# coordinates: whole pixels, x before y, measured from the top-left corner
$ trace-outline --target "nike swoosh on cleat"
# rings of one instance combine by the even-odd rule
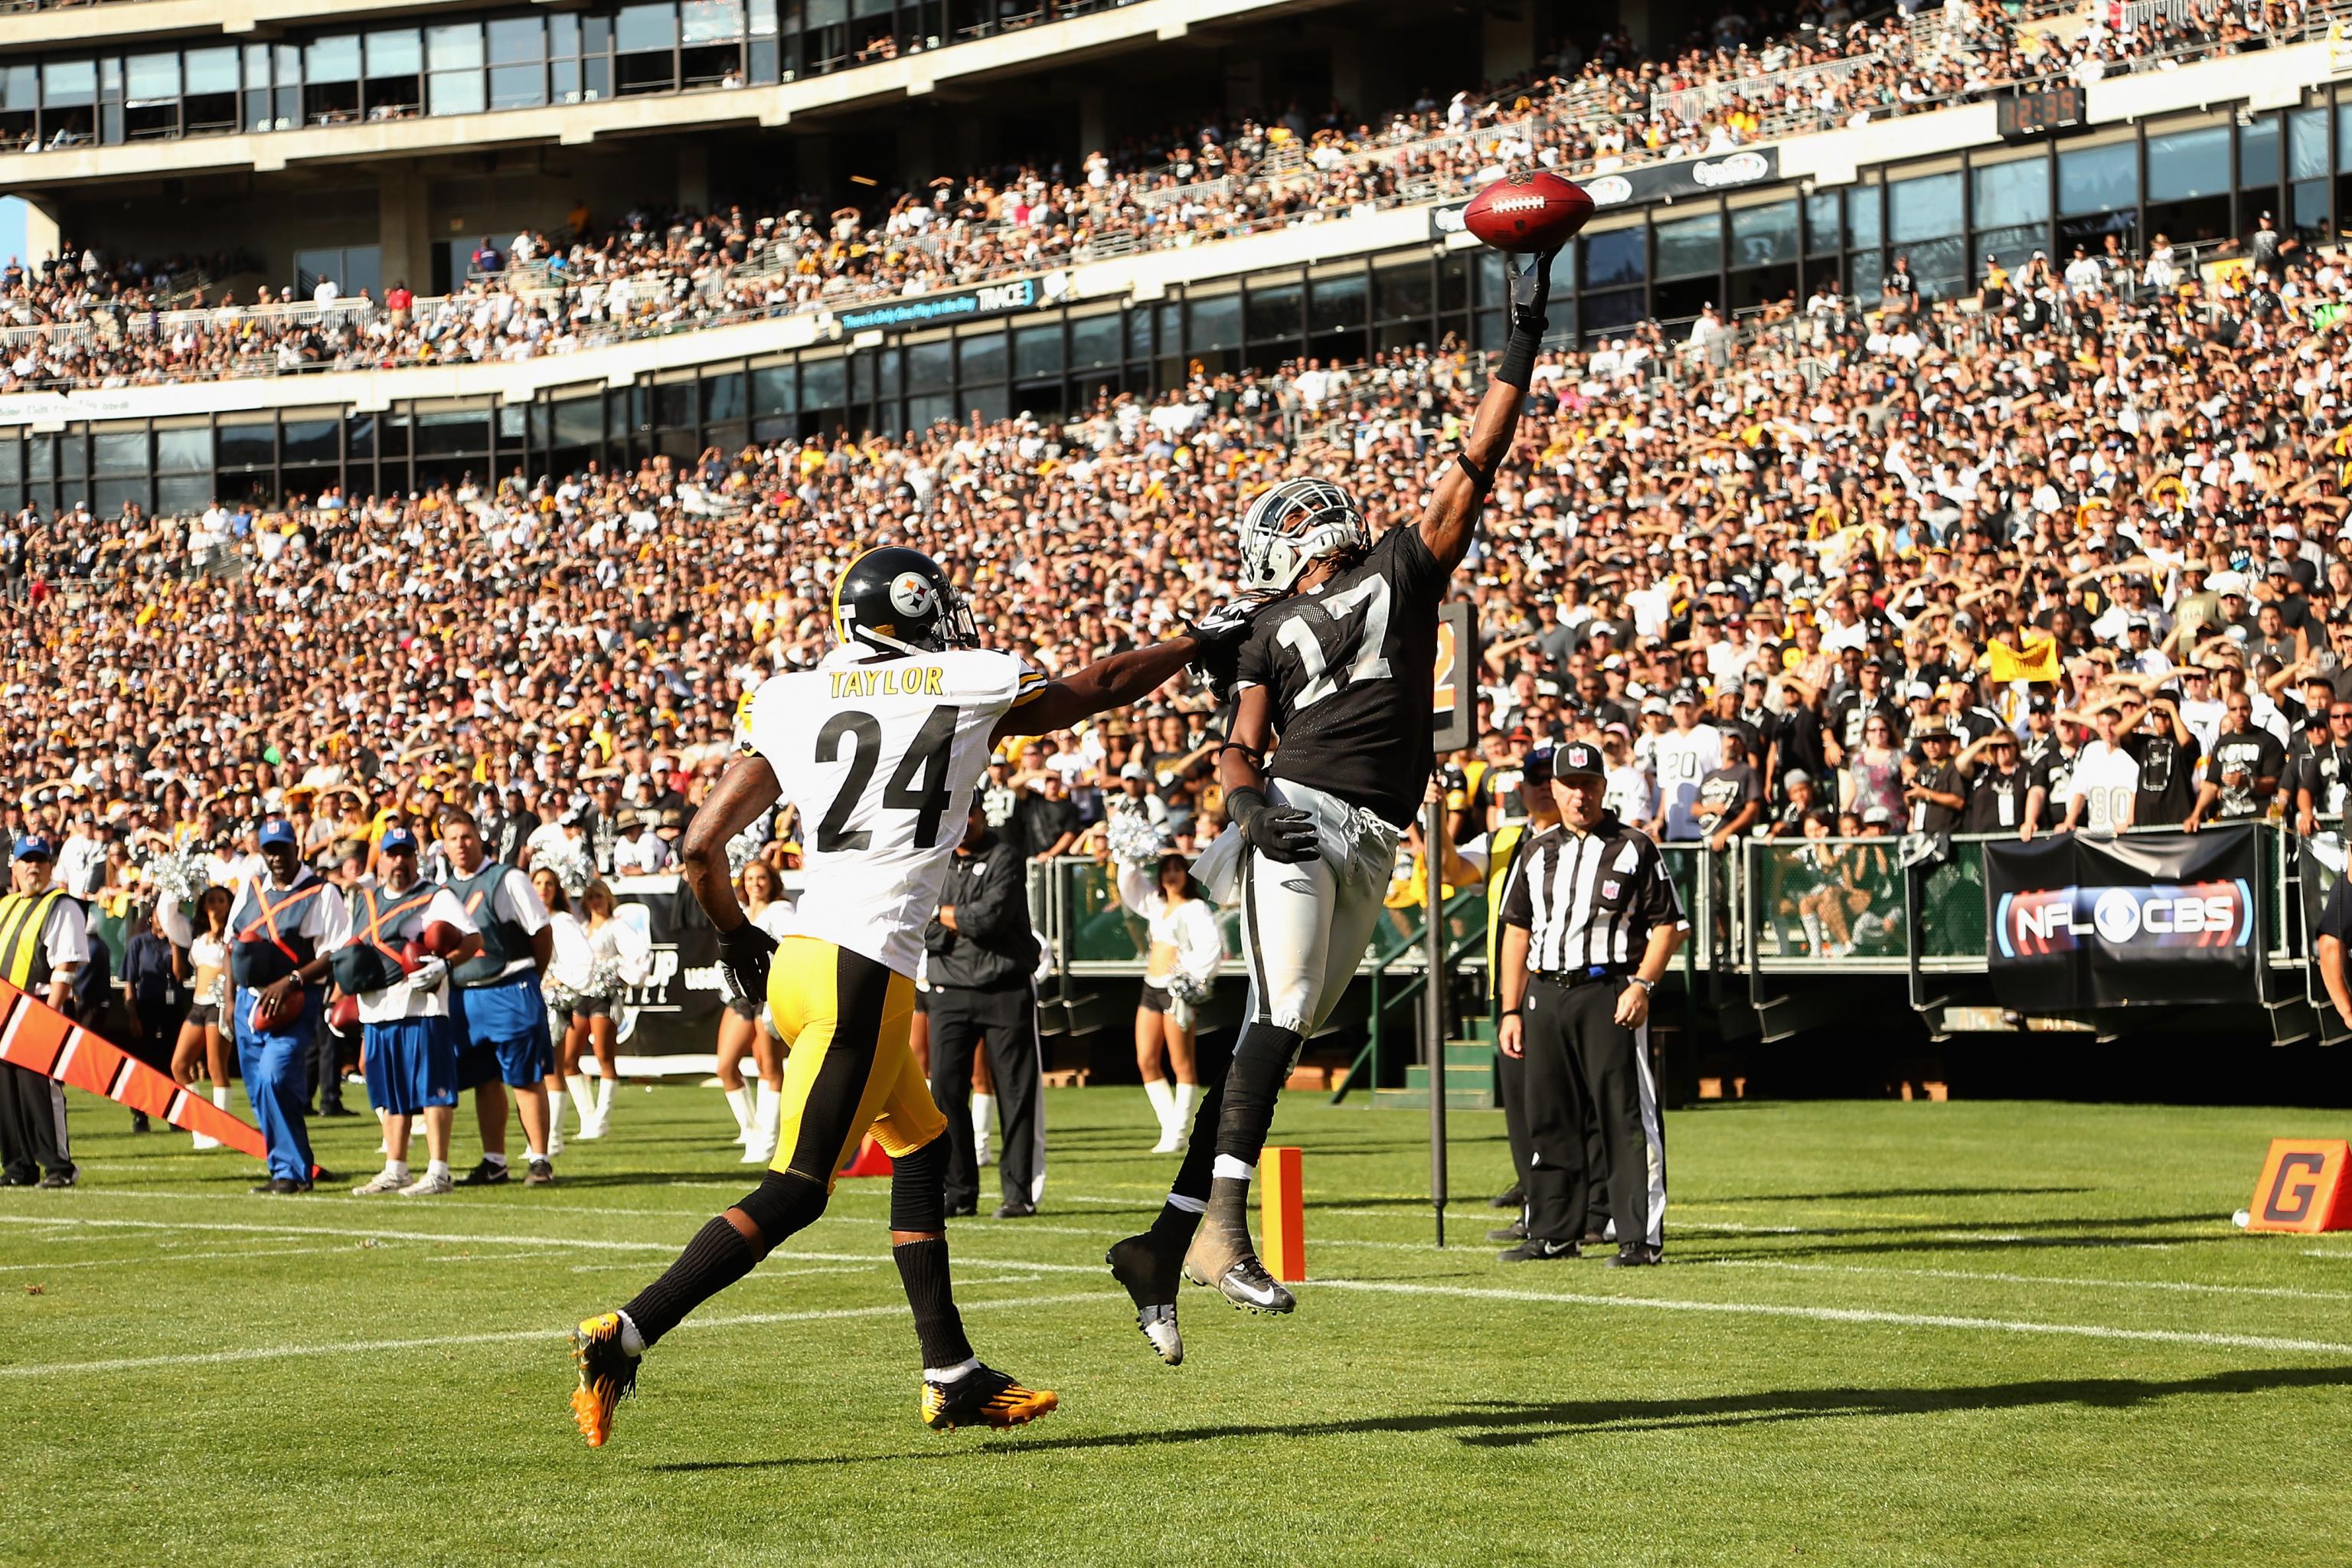
[[[1254,1289],[1245,1283],[1229,1278],[1225,1283],[1225,1289],[1243,1296],[1255,1304],[1263,1305],[1269,1304],[1276,1299],[1271,1289],[1261,1291]]]

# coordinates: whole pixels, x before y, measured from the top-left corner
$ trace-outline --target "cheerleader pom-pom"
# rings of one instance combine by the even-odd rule
[[[1106,842],[1111,858],[1123,865],[1153,866],[1168,851],[1169,842],[1160,827],[1138,813],[1118,813],[1111,817],[1106,830]]]

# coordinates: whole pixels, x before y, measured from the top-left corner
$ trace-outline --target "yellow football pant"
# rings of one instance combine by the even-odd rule
[[[868,1129],[895,1159],[921,1148],[947,1130],[908,1044],[915,994],[912,980],[864,955],[815,938],[793,935],[781,942],[771,963],[767,998],[775,1029],[790,1048],[782,1093],[780,1135],[772,1168],[824,1183],[827,1192]]]

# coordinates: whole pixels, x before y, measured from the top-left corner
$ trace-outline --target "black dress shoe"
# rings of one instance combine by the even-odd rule
[[[150,1118],[145,1112],[133,1111],[131,1121],[131,1131],[135,1134],[143,1134],[152,1131]]]
[[[31,1187],[38,1184],[39,1177],[37,1173],[8,1173],[0,1177],[0,1185],[15,1187]]]
[[[1654,1266],[1662,1263],[1663,1248],[1639,1244],[1622,1244],[1616,1254],[1608,1259],[1606,1266],[1612,1268]]]
[[[73,1187],[77,1183],[79,1171],[72,1169],[43,1175],[34,1185],[41,1189],[57,1190]]]
[[[322,1109],[319,1114],[323,1118],[347,1118],[355,1116],[359,1113],[339,1101]]]
[[[1007,1200],[994,1211],[993,1217],[1000,1220],[1034,1217],[1037,1212],[1034,1205],[1015,1200]]]
[[[1523,1184],[1514,1183],[1510,1187],[1489,1200],[1489,1206],[1503,1209],[1523,1208],[1526,1200]]]
[[[316,1168],[310,1181],[299,1184],[305,1191],[309,1190],[317,1184],[335,1184],[342,1182],[344,1178],[338,1173],[324,1168]]]
[[[1498,1254],[1499,1260],[1510,1262],[1573,1258],[1581,1256],[1581,1250],[1578,1243],[1529,1238],[1519,1246]]]
[[[277,1177],[265,1183],[255,1185],[250,1190],[253,1194],[267,1195],[295,1195],[306,1191],[305,1184],[291,1178]]]
[[[976,1200],[948,1205],[945,1210],[946,1217],[971,1217],[976,1215],[977,1210]]]
[[[1491,1229],[1486,1234],[1486,1239],[1492,1242],[1516,1242],[1528,1239],[1525,1221],[1517,1221],[1508,1226]]]

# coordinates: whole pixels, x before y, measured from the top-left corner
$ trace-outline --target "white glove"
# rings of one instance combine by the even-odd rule
[[[436,955],[423,959],[408,976],[409,984],[418,991],[428,991],[437,988],[449,973],[449,967],[446,961]]]

